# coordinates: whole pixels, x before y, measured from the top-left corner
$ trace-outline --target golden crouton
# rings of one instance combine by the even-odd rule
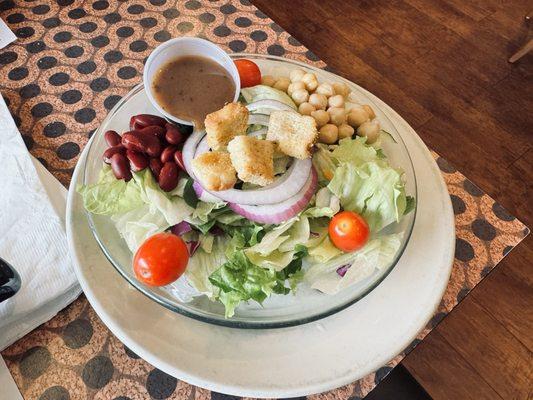
[[[212,113],[207,115],[205,121],[205,127],[207,135],[207,142],[210,148],[214,150],[220,150],[225,149],[227,145],[235,136],[246,134],[248,123],[248,118],[249,112],[247,108],[240,103],[228,103],[221,109]]]
[[[228,145],[228,150],[231,157],[231,161],[237,172],[238,176],[242,181],[264,186],[273,182],[274,178],[274,172],[273,157],[275,146],[273,142],[263,140],[248,136],[236,136]]]
[[[214,151],[204,153],[196,157],[192,162],[193,170],[198,179],[203,187],[208,190],[218,191],[232,188],[235,184],[237,180],[236,175],[236,171],[231,162],[229,153]]]
[[[277,142],[280,150],[287,155],[300,159],[305,159],[311,157],[311,149],[318,137],[316,122],[311,116],[304,116],[294,112],[288,111],[273,111],[270,116],[268,131],[266,138],[273,141]]]

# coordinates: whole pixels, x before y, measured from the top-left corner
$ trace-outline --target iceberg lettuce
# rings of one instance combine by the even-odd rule
[[[247,103],[251,103],[260,100],[268,99],[275,100],[279,101],[287,105],[296,110],[297,108],[296,104],[293,101],[286,93],[282,91],[269,86],[263,85],[256,85],[256,86],[244,88],[241,89],[241,94],[244,98]],[[257,110],[258,113],[264,113],[263,110]]]

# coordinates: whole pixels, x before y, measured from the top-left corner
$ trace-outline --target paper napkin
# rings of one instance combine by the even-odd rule
[[[15,296],[0,304],[0,350],[6,347],[52,317],[77,297],[81,291],[78,284],[70,261],[65,230],[66,189],[36,160],[31,157],[11,116],[2,97],[0,96],[0,255],[21,274],[22,288]]]

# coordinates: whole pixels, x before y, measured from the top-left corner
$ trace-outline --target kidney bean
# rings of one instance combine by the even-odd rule
[[[104,137],[107,144],[111,147],[118,145],[121,143],[121,138],[119,134],[115,131],[113,130],[109,130],[105,132]]]
[[[119,153],[115,153],[111,158],[111,167],[114,174],[117,179],[123,179],[129,181],[132,177],[128,160],[125,155]]]
[[[174,160],[177,165],[181,170],[185,171],[185,168],[183,162],[182,152],[178,150],[174,152]]]
[[[149,167],[153,174],[156,180],[160,179],[159,178],[160,173],[163,166],[163,164],[159,158],[151,158],[149,161]]]
[[[169,145],[171,146],[167,146],[162,152],[160,157],[161,161],[163,164],[169,161],[173,161],[174,159],[174,153],[176,152],[177,148],[177,146]]]
[[[146,154],[151,157],[158,157],[161,153],[161,144],[158,138],[154,136],[150,135],[143,134],[138,131],[130,131],[122,134],[122,144],[126,149]]]
[[[163,167],[160,172],[159,176],[159,180],[158,180],[160,188],[164,191],[169,192],[173,190],[177,186],[179,178],[177,165],[174,162],[170,161],[165,163],[164,163]]]
[[[184,137],[180,130],[175,126],[169,123],[167,123],[165,127],[166,127],[166,131],[165,138],[166,139],[168,143],[176,145],[180,144],[183,141]]]
[[[112,156],[117,153],[124,154],[125,154],[126,150],[126,149],[122,144],[118,144],[118,145],[110,147],[104,151],[103,156],[103,160],[105,163],[110,164]]]
[[[148,158],[144,155],[135,151],[127,150],[126,152],[126,156],[130,162],[131,168],[132,170],[136,172],[141,171],[147,167],[148,165]]]
[[[165,137],[166,129],[160,126],[156,125],[151,125],[153,126],[148,126],[137,130],[141,133],[144,134],[148,134],[154,136],[155,136],[160,139],[164,139]]]
[[[163,127],[164,127],[167,122],[164,118],[155,115],[147,114],[140,114],[131,117],[130,122],[130,129],[138,129],[143,128],[149,126],[157,125]]]

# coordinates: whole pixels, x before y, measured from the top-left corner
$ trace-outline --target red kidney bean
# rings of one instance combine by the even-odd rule
[[[185,168],[183,162],[182,152],[178,150],[174,152],[174,160],[177,165],[181,170],[185,171]]]
[[[125,154],[126,150],[126,148],[121,144],[118,145],[110,147],[104,151],[103,156],[103,161],[108,164],[110,164],[112,156],[117,153],[124,154]]]
[[[155,115],[147,114],[140,114],[131,117],[130,122],[130,129],[138,129],[143,128],[149,126],[157,125],[163,127],[164,127],[167,122],[164,118]]]
[[[174,153],[176,152],[177,148],[177,146],[169,145],[171,146],[167,146],[162,152],[160,157],[161,161],[163,164],[169,161],[173,161],[174,159]]]
[[[129,181],[132,177],[128,160],[125,155],[119,153],[115,153],[111,158],[111,167],[114,174],[117,179],[123,179]]]
[[[156,125],[151,125],[153,126],[148,126],[137,130],[141,133],[144,134],[148,134],[154,136],[155,136],[160,139],[164,139],[165,137],[166,129],[160,126]]]
[[[184,137],[180,130],[175,126],[169,123],[165,124],[166,130],[165,139],[166,139],[168,143],[176,145],[180,144],[183,141]]]
[[[121,143],[121,138],[119,134],[115,131],[113,130],[109,130],[105,132],[104,137],[107,144],[111,147],[118,145]]]
[[[160,179],[159,178],[160,173],[163,166],[163,164],[159,158],[151,158],[149,161],[149,166],[156,180]]]
[[[158,157],[161,153],[161,144],[157,137],[150,135],[143,134],[138,131],[130,131],[122,134],[122,144],[126,149],[146,154],[151,157]]]
[[[131,168],[132,170],[136,172],[141,171],[147,167],[148,165],[148,158],[144,155],[135,151],[127,150],[126,152],[126,156],[130,162]]]
[[[172,191],[177,186],[179,178],[177,165],[174,162],[170,161],[165,163],[164,163],[163,167],[160,172],[158,181],[160,187],[163,191],[168,192]]]

